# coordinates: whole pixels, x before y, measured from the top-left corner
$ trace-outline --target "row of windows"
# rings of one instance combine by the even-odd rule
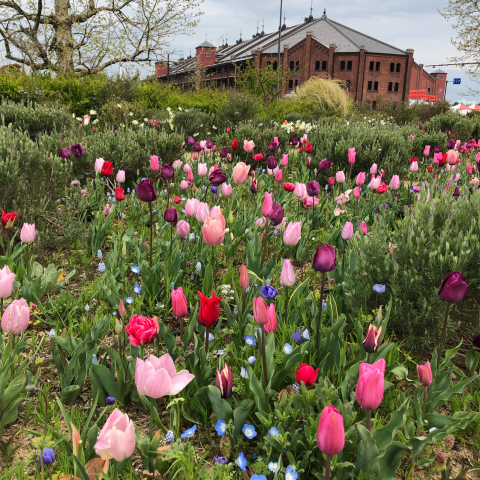
[[[352,61],[340,61],[340,71],[352,71],[353,63]],[[315,71],[321,71],[319,70],[326,71],[327,69],[327,61],[322,61],[320,66],[320,61],[315,61]],[[371,61],[369,67],[369,71],[380,71],[381,62],[375,62]],[[396,64],[392,62],[390,65],[390,72],[400,73],[401,69],[401,64],[399,63]],[[299,62],[290,61],[290,70],[299,69]],[[275,71],[277,67],[277,62],[274,62],[273,65]],[[268,64],[271,62],[267,62]]]
[[[368,81],[367,88],[368,91],[378,91],[378,87],[379,83],[378,81],[372,82],[373,81]],[[388,82],[388,91],[390,92],[395,91],[393,92],[398,92],[399,90],[399,83]]]
[[[380,72],[381,62],[377,62],[371,61],[369,65],[369,71],[375,71]],[[401,72],[401,63],[396,63],[396,65],[394,62],[390,63],[390,72],[394,72],[399,73]]]

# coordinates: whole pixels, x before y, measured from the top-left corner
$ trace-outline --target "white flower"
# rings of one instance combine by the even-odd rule
[[[83,118],[77,117],[76,120],[80,122],[84,121],[83,120]]]
[[[133,112],[129,112],[129,114],[128,112],[129,116],[133,116]]]
[[[133,120],[132,123],[132,125],[138,125],[138,121],[137,120]]]
[[[144,118],[144,120],[143,118],[144,122],[148,122],[148,118]]]
[[[144,124],[142,124],[144,123],[140,124],[139,128],[144,128]]]
[[[90,109],[90,115],[95,115],[98,113],[96,111],[92,109],[91,111]]]
[[[93,124],[97,124],[99,121],[98,117],[97,119],[93,120],[92,123]]]
[[[117,104],[117,106],[118,108],[122,108],[122,105],[121,104]]]
[[[182,109],[179,105],[178,110],[181,111],[182,111]]]

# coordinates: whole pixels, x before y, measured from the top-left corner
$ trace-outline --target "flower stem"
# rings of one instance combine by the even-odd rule
[[[205,351],[208,356],[209,342],[209,327],[207,327],[206,330],[205,348]]]
[[[325,480],[330,480],[331,470],[331,461],[332,457],[331,455],[327,455],[326,457],[325,476]]]
[[[268,406],[269,400],[269,396],[267,390],[268,381],[267,374],[267,366],[266,351],[265,330],[264,325],[262,325],[262,355],[263,363],[264,377],[263,375],[264,381],[265,401]]]
[[[371,431],[371,410],[366,410],[366,426],[367,430]]]
[[[287,321],[288,317],[288,305],[289,301],[288,286],[286,286],[285,290],[286,294],[285,305],[285,321]]]
[[[172,262],[172,256],[173,240],[173,223],[171,223],[171,228],[170,245],[170,262]]]
[[[426,406],[428,397],[428,393],[429,387],[425,387],[424,392],[424,396],[422,410],[421,422],[418,426],[417,432],[417,436],[419,436],[423,425],[423,420],[425,416]]]
[[[321,280],[321,289],[320,294],[319,309],[319,313],[317,321],[316,331],[315,346],[316,351],[318,351],[320,342],[320,326],[322,317],[323,307],[322,301],[323,301],[324,288],[325,278],[326,273],[322,271]]]
[[[440,363],[444,348],[447,324],[450,306],[450,303],[447,303],[446,313],[445,316],[443,328],[440,343],[438,356],[437,365],[437,374],[438,372]]]
[[[153,243],[153,217],[152,202],[149,202],[150,218],[150,230],[151,228],[150,235],[150,268],[152,268],[152,263]]]

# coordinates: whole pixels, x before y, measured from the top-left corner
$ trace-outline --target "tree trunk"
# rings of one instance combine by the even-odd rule
[[[55,38],[53,44],[57,59],[57,73],[64,74],[74,69],[73,56],[73,46],[74,42],[72,32],[72,22],[69,14],[70,2],[69,0],[55,0],[55,25],[54,23]]]

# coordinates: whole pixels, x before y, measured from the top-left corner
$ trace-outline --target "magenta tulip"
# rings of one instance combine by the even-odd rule
[[[330,404],[322,410],[318,424],[317,435],[317,445],[321,452],[328,456],[336,455],[341,452],[344,447],[345,439],[344,423],[342,415],[339,412],[332,404]]]
[[[439,289],[438,296],[440,300],[451,303],[462,301],[466,297],[468,293],[468,286],[466,281],[461,272],[456,271],[447,274],[443,280]]]
[[[363,235],[366,235],[368,232],[368,228],[366,223],[365,222],[361,222],[361,228]]]
[[[265,196],[264,201],[262,208],[262,215],[266,217],[267,217],[272,209],[273,205],[273,193],[271,193],[265,192]]]
[[[355,162],[356,153],[355,148],[349,148],[348,151],[348,160],[350,164],[354,164]]]
[[[359,370],[359,377],[356,389],[356,398],[362,409],[369,410],[375,410],[380,404],[383,398],[384,392],[384,383],[385,361],[383,358],[372,364],[361,362]]]
[[[430,386],[433,380],[433,377],[430,363],[428,360],[425,364],[421,365],[417,365],[417,371],[419,379],[423,386],[428,387]]]
[[[312,266],[314,270],[322,272],[327,272],[331,271],[335,269],[337,264],[335,248],[329,244],[323,244],[317,248],[313,261]]]

